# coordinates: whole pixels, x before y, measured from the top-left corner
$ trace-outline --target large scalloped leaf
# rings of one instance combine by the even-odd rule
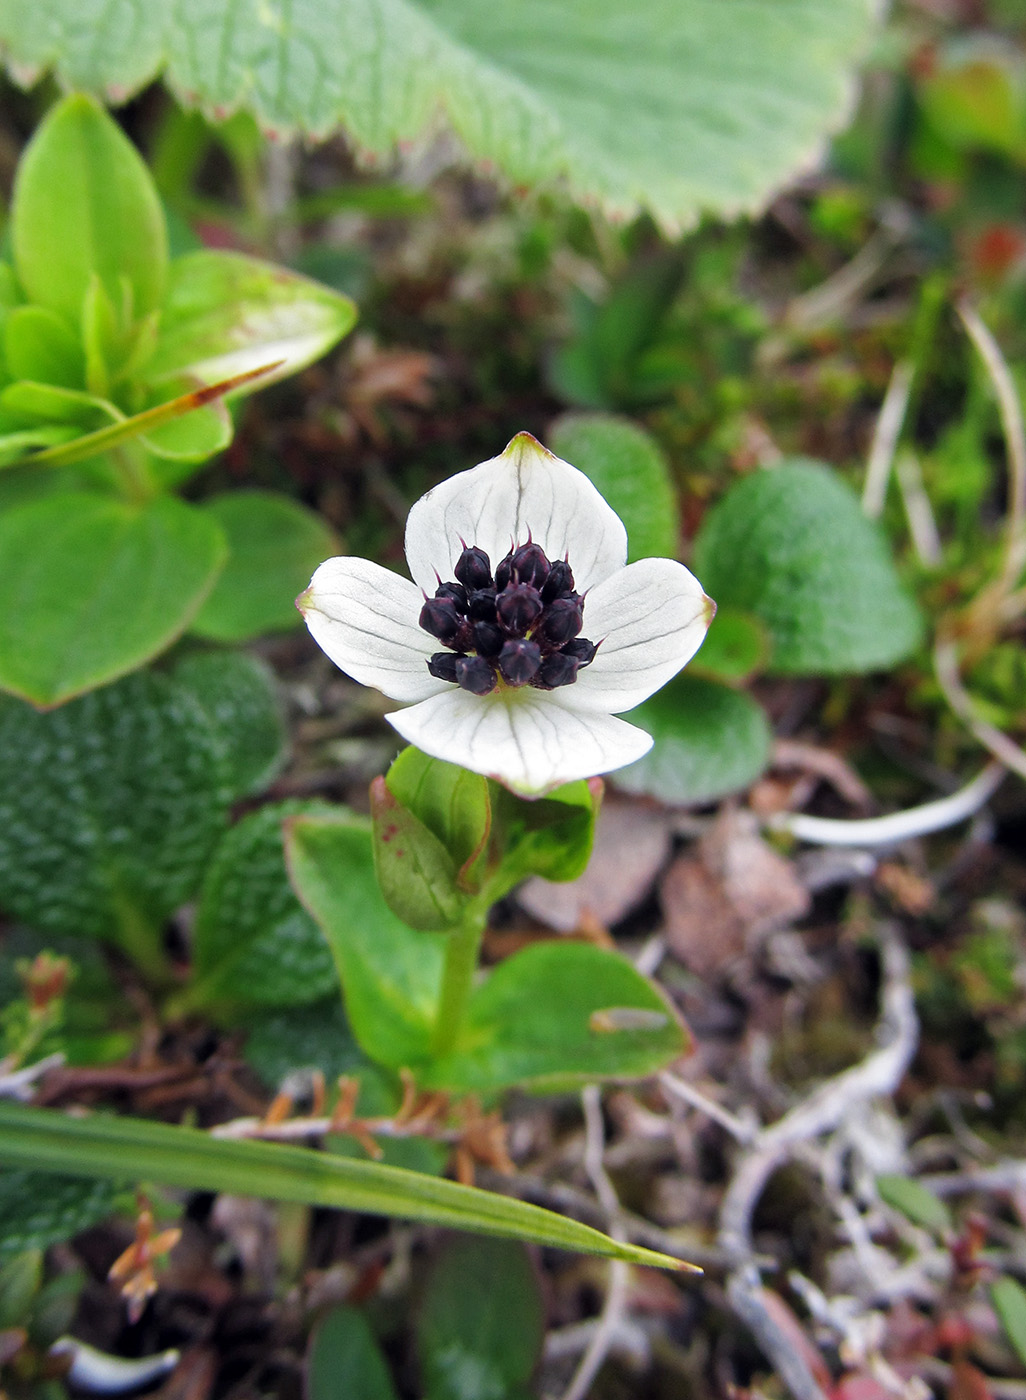
[[[518,183],[534,184],[564,175],[575,193],[623,214],[647,206],[667,225],[686,224],[703,210],[727,212],[753,208],[814,159],[825,137],[847,115],[852,63],[867,40],[875,0],[636,0],[627,7],[618,0],[520,0],[514,5],[484,5],[475,0],[220,0],[121,0],[35,0],[0,13],[0,38],[15,76],[30,79],[51,66],[70,85],[122,98],[162,69],[184,100],[215,110],[246,106],[266,127],[326,134],[341,124],[362,148],[381,153],[447,119],[474,158],[493,163]]]

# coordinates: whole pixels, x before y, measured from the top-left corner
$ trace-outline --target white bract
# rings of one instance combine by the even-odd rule
[[[681,563],[660,557],[626,564],[627,538],[623,523],[584,474],[552,454],[523,432],[497,457],[442,482],[412,506],[404,543],[412,582],[368,560],[339,556],[323,563],[297,602],[314,637],[330,658],[352,678],[410,706],[386,717],[399,734],[426,753],[496,779],[523,796],[539,796],[561,784],[614,770],[640,758],[653,744],[650,735],[614,715],[635,707],[669,680],[698,650],[716,609],[695,578]],[[514,548],[531,540],[551,561],[568,560],[583,604],[583,632],[599,646],[589,664],[582,664],[573,681],[548,690],[498,679],[492,692],[480,695],[428,672],[428,662],[440,652],[439,639],[418,625],[422,607],[441,582],[451,580],[467,545],[486,551],[493,569]]]

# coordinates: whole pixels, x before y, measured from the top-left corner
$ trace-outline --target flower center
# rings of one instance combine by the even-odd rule
[[[489,556],[480,547],[465,545],[454,569],[454,581],[440,582],[433,598],[426,597],[418,619],[421,627],[449,649],[435,653],[426,664],[431,675],[479,695],[489,694],[502,684],[515,689],[527,685],[548,691],[575,682],[578,670],[592,661],[598,646],[579,635],[583,624],[584,598],[575,591],[572,571],[567,560],[550,562],[542,549],[529,538],[526,544],[513,547],[492,572]]]

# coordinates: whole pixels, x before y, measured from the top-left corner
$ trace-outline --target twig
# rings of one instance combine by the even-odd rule
[[[862,498],[862,512],[871,519],[877,519],[883,510],[893,459],[901,432],[909,400],[914,374],[914,363],[904,359],[895,364],[880,412],[877,418],[868,458]]]
[[[809,743],[792,739],[780,738],[773,743],[771,762],[773,769],[797,769],[811,774],[828,782],[838,793],[854,806],[866,808],[872,803],[869,789],[850,765],[842,758],[828,749]]]
[[[948,1363],[933,1357],[921,1357],[918,1363],[924,1379],[943,1387],[950,1393],[957,1393],[954,1368]],[[1010,1378],[993,1377],[988,1375],[986,1379],[986,1391],[997,1400],[1026,1400],[1026,1381]]]
[[[962,684],[955,645],[949,641],[938,641],[934,650],[934,667],[936,678],[949,705],[956,715],[963,720],[974,736],[1003,766],[1026,778],[1026,752],[995,726],[977,716],[974,709],[971,696]]]
[[[810,1140],[837,1128],[859,1103],[895,1090],[911,1060],[918,1040],[918,1026],[910,983],[908,955],[896,934],[884,925],[881,929],[883,980],[880,1017],[876,1034],[878,1048],[855,1066],[829,1080],[773,1124],[762,1130],[740,1161],[724,1195],[717,1242],[736,1263],[728,1283],[728,1296],[737,1315],[749,1328],[796,1400],[823,1400],[823,1390],[763,1302],[760,1276],[753,1258],[752,1217],[767,1182],[780,1165]]]
[[[799,839],[824,846],[889,846],[953,826],[976,814],[994,793],[1005,776],[1004,766],[1008,762],[1001,754],[1001,763],[990,763],[967,785],[950,795],[903,811],[874,818],[847,820],[824,818],[798,813],[777,813],[768,818],[767,824],[775,830],[785,831]],[[1020,752],[1021,770],[1026,777],[1026,756]],[[1005,738],[1006,745],[1016,748]]]
[[[737,1141],[744,1144],[752,1143],[759,1132],[752,1122],[743,1120],[704,1095],[692,1085],[665,1070],[659,1077],[660,1086],[672,1096],[681,1099],[719,1124]]]
[[[0,1098],[9,1098],[25,1102],[32,1097],[37,1081],[50,1071],[64,1065],[65,1057],[63,1053],[57,1052],[21,1069],[4,1072],[4,1063],[0,1061]]]
[[[913,545],[920,562],[927,567],[936,567],[942,562],[942,546],[932,507],[923,483],[922,473],[918,458],[911,451],[904,451],[898,456],[895,466],[898,483]]]
[[[967,1194],[977,1191],[984,1191],[998,1194],[1026,1193],[1026,1160],[1012,1159],[984,1168],[971,1168],[961,1172],[928,1174],[918,1178],[921,1184],[934,1194],[942,1196]]]
[[[609,1263],[609,1285],[602,1311],[579,1364],[561,1400],[584,1400],[626,1317],[629,1276],[628,1266],[624,1261],[614,1260]],[[625,1241],[626,1235],[620,1216],[620,1203],[603,1163],[605,1143],[600,1094],[597,1086],[589,1085],[581,1092],[585,1124],[585,1142],[584,1163],[585,1169],[607,1216],[609,1233],[614,1239]]]
[[[1000,582],[1006,593],[1016,585],[1026,565],[1026,435],[1020,398],[1009,368],[994,337],[967,299],[963,298],[957,304],[958,313],[989,375],[996,396],[1008,458],[1009,486],[1005,553]]]
[[[797,330],[811,330],[827,323],[844,312],[845,308],[867,289],[877,276],[894,246],[894,238],[887,230],[879,230],[865,243],[851,260],[817,286],[794,298],[788,305],[784,319],[787,327]]]

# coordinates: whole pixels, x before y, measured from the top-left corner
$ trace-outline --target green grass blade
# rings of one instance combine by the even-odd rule
[[[93,1115],[76,1119],[52,1110],[0,1102],[0,1163],[8,1166],[119,1180],[140,1179],[191,1190],[220,1191],[393,1216],[677,1270],[693,1267],[667,1255],[613,1240],[585,1225],[521,1201],[405,1170],[326,1154],[294,1146],[216,1138],[202,1131],[144,1120]]]

